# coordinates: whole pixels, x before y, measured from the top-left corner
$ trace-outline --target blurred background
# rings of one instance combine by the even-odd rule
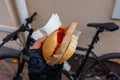
[[[80,36],[78,45],[84,47],[88,47],[88,45],[92,39],[93,36],[96,30],[97,29],[85,27],[89,23],[97,23],[114,22],[119,25],[120,25],[120,0],[1,0],[0,3],[0,42],[2,42],[2,38],[4,37],[11,32],[12,32],[17,29],[20,25],[20,24],[25,22],[25,18],[26,18],[30,15],[35,12],[39,13],[38,14],[35,21],[31,24],[31,27],[35,29],[35,30],[45,25],[49,19],[53,12],[54,13],[58,13],[62,22],[63,27],[64,26],[68,26],[71,22],[75,21],[78,23],[77,28],[77,30],[81,31],[82,33]],[[94,51],[97,52],[97,55],[101,55],[106,53],[109,52],[120,52],[120,30],[119,30],[115,32],[105,32],[100,35],[100,41],[95,46],[95,47]],[[10,42],[4,45],[6,47],[14,49],[19,49],[19,46],[13,41]],[[21,33],[21,38],[24,45],[25,39],[24,33]],[[81,53],[79,54],[85,54],[83,53],[79,52]]]

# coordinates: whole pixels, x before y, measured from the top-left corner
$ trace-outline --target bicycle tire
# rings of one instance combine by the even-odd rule
[[[89,63],[85,65],[84,70],[83,72],[80,80],[120,80],[120,71],[119,66],[120,68],[120,63],[118,61],[114,61],[120,59],[120,53],[109,53],[105,55],[99,57],[98,59],[108,67],[106,68],[108,68],[112,71],[108,74],[110,75],[106,75],[105,71],[99,67],[99,65],[97,61],[94,61]],[[113,65],[115,66],[110,66]]]
[[[19,63],[14,61],[19,61],[20,57],[18,54],[19,53],[6,53],[4,54],[0,54],[0,80],[13,80],[13,76],[14,78],[16,71],[17,73],[18,64]],[[22,80],[29,80],[27,74],[28,76],[28,72],[26,64],[25,63],[24,69],[21,75],[22,76]],[[25,62],[27,62],[27,60],[28,59],[24,58]]]

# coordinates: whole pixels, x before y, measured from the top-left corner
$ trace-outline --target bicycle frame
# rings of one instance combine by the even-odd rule
[[[100,29],[97,29],[96,33],[95,34],[91,43],[90,44],[88,49],[84,48],[82,49],[78,48],[78,50],[87,51],[85,55],[83,57],[81,61],[81,64],[79,64],[79,67],[75,73],[76,74],[72,74],[72,78],[71,79],[71,75],[68,75],[66,72],[67,76],[69,76],[70,79],[71,80],[77,80],[78,77],[79,79],[79,75],[82,74],[82,71],[84,67],[86,62],[87,62],[88,59],[90,54],[92,54],[93,58],[93,60],[97,61],[102,69],[106,72],[109,72],[109,70],[103,63],[98,60],[98,58],[92,50],[94,48],[94,44],[97,43],[98,39],[99,41],[99,36],[98,35],[102,32],[104,31]]]
[[[21,25],[20,28],[19,28],[14,32],[8,35],[4,38],[2,43],[0,44],[0,48],[1,47],[6,43],[11,40],[17,40],[18,36],[19,33],[22,32],[28,31],[29,33],[27,37],[26,43],[24,48],[21,50],[19,54],[20,54],[20,59],[19,59],[17,71],[14,77],[13,76],[13,80],[22,80],[22,77],[20,75],[23,70],[25,62],[24,57],[24,55],[29,55],[27,54],[30,46],[35,42],[31,37],[32,33],[33,33],[33,29],[31,28],[29,28],[29,24],[32,23],[35,18],[35,16],[38,14],[36,12],[31,15],[33,16],[30,16],[30,17],[26,19],[26,23]]]
[[[14,76],[13,80],[20,80],[18,79],[22,77],[20,75],[23,70],[25,63],[23,56],[25,55],[29,55],[26,53],[30,53],[28,51],[30,47],[33,43],[30,42],[34,41],[30,39],[32,39],[31,36],[33,32],[33,29],[31,29],[30,28],[29,33],[27,37],[27,39],[24,49],[23,47],[23,51],[22,49],[20,53],[19,52],[20,56],[20,59],[18,65],[17,71],[15,76]]]

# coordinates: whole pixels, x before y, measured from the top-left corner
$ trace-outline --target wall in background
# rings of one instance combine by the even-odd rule
[[[92,28],[90,28],[86,27],[86,24],[89,23],[94,22],[99,23],[110,22],[114,22],[119,25],[120,25],[120,21],[118,20],[112,20],[112,15],[115,3],[115,0],[35,0],[37,1],[30,0],[26,0],[27,2],[28,10],[31,15],[34,11],[37,11],[38,13],[37,20],[34,22],[32,27],[34,27],[36,29],[40,27],[41,27],[46,24],[47,20],[48,20],[52,13],[58,13],[64,26],[65,26],[69,25],[72,21],[76,21],[78,24],[77,30],[80,30],[82,33],[79,40],[79,46],[88,47],[87,45],[91,42],[89,41],[91,41],[96,29]],[[114,51],[112,52],[119,51],[120,51],[120,44],[119,46],[120,40],[120,30],[119,30],[115,32],[105,32],[100,35],[100,41],[94,46],[97,48],[93,49],[96,51],[94,52],[99,52],[96,54],[100,55],[109,52]]]
[[[0,5],[0,11],[1,9],[0,14],[0,43],[1,43],[3,38],[9,34],[11,32],[15,31],[17,28],[18,27],[20,26],[20,21],[19,17],[15,3],[15,0],[10,1],[12,0],[1,0]],[[11,41],[13,42],[10,42],[4,45],[4,46],[15,49],[19,49],[19,46],[15,44],[17,43],[15,41]]]
[[[0,14],[0,25],[2,25],[14,27],[18,26],[19,23],[20,25],[19,18],[16,8],[14,0],[13,1],[7,0],[1,0],[0,5],[0,11],[1,9]]]
[[[30,16],[35,10],[38,14],[38,15],[35,21],[33,22],[32,26],[35,30],[36,29],[45,25],[52,13],[58,13],[64,26],[65,26],[69,25],[72,21],[76,21],[78,24],[77,30],[80,30],[82,33],[79,39],[79,46],[87,47],[88,43],[90,43],[95,32],[95,30],[94,28],[90,28],[86,27],[87,23],[95,22],[99,23],[108,22],[114,22],[119,25],[120,25],[120,21],[118,20],[112,20],[112,15],[115,4],[115,0],[26,0],[29,13]],[[105,32],[100,35],[100,41],[94,46],[97,48],[93,49],[96,51],[94,52],[99,52],[96,54],[100,55],[104,53],[114,51],[112,52],[120,51],[120,44],[119,46],[120,40],[120,30],[119,30],[115,32]],[[19,21],[18,22],[14,22],[17,20],[13,20],[15,19],[20,20],[19,19],[17,15],[16,17],[17,18],[13,18],[10,14],[12,14],[8,11],[8,7],[6,7],[5,1],[10,1],[8,0],[1,0],[0,6],[0,10],[5,10],[4,12],[0,12],[0,18],[4,19],[5,20],[0,20],[0,24],[8,25],[12,26],[16,26],[19,25]],[[2,3],[4,7],[2,8],[1,9],[2,5],[1,6]],[[14,13],[13,11],[12,15]],[[17,12],[15,13],[17,14]]]
[[[116,0],[113,12],[112,18],[115,19],[119,19],[120,21],[120,0]]]

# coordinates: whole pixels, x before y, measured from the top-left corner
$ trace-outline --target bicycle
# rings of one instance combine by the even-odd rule
[[[1,64],[0,69],[1,67],[0,71],[1,69],[0,78],[3,80],[23,80],[23,77],[24,75],[25,80],[29,78],[25,77],[27,76],[27,69],[23,72],[24,67],[26,64],[24,63],[28,62],[29,58],[29,53],[28,51],[30,46],[34,43],[34,39],[32,37],[31,39],[32,32],[33,34],[33,29],[29,27],[29,24],[33,22],[35,20],[35,16],[38,14],[36,12],[31,15],[33,16],[30,16],[30,17],[26,19],[26,23],[22,24],[17,30],[11,33],[4,38],[2,43],[0,45],[1,48],[3,45],[11,40],[13,41],[14,40],[16,41],[19,37],[20,32],[25,32],[27,31],[28,33],[25,45],[22,50],[21,50],[17,53],[9,53],[9,52],[5,54],[3,53],[0,54],[0,66]],[[13,63],[13,59],[14,61],[15,59],[19,62],[15,63],[15,60]],[[26,74],[23,74],[23,76],[21,75],[22,72]],[[20,41],[21,43],[21,40]],[[16,67],[17,66],[19,67]]]
[[[73,73],[71,74],[67,71],[63,69],[63,72],[62,72],[68,79],[69,80],[90,80],[86,78],[90,78],[95,76],[95,79],[92,80],[98,80],[99,77],[100,79],[102,75],[108,76],[106,78],[106,79],[113,80],[119,80],[120,76],[112,73],[107,69],[109,69],[107,65],[106,65],[101,61],[105,61],[109,62],[108,59],[114,59],[119,58],[120,60],[120,53],[108,54],[98,57],[95,54],[92,50],[94,46],[94,45],[99,39],[99,33],[101,33],[105,30],[110,31],[114,31],[118,29],[118,26],[114,23],[103,23],[101,24],[88,24],[88,26],[93,26],[98,29],[97,30],[95,35],[89,47],[90,48],[87,48],[77,47],[76,50],[85,51],[87,51],[86,54],[82,60],[80,65],[77,71],[73,74]],[[27,80],[29,78],[24,78],[27,76],[25,72],[27,72],[26,69],[24,70],[22,69],[27,68],[25,66],[29,59],[29,51],[28,53],[29,48],[34,42],[34,41],[31,37],[31,35],[33,31],[33,29],[29,27],[29,24],[32,23],[35,18],[36,14],[35,12],[32,16],[26,19],[26,24],[22,24],[21,27],[14,32],[10,34],[3,39],[3,43],[0,46],[1,47],[6,43],[11,40],[16,40],[20,37],[17,35],[21,32],[23,32],[28,31],[29,33],[27,37],[26,43],[23,49],[18,53],[5,53],[7,54],[1,53],[0,56],[0,63],[2,63],[2,60],[5,64],[6,65],[7,63],[7,69],[3,64],[0,70],[7,71],[7,73],[4,73],[0,74],[0,77],[4,77],[3,78],[2,80],[7,80],[6,77],[8,77],[8,80],[25,80],[23,79]],[[84,64],[87,62],[87,58],[88,60],[90,54],[93,56],[90,58],[94,59],[89,62],[91,63]],[[95,75],[89,75],[91,74],[87,71],[92,70],[92,68],[94,68],[94,70]],[[17,59],[18,61],[18,63],[11,63],[11,59]],[[99,74],[95,73],[95,70],[99,70],[99,72],[106,72]],[[100,70],[99,67],[95,68],[93,66],[97,65],[98,63],[100,66]],[[8,71],[8,70],[10,66],[10,71]],[[89,71],[91,72],[93,72],[93,71]],[[113,75],[113,77],[110,76]],[[110,72],[110,74],[108,73]],[[23,72],[23,76],[22,74]],[[17,66],[19,67],[16,67]],[[4,68],[6,69],[3,69]]]
[[[86,53],[83,57],[79,63],[80,63],[78,69],[74,72],[71,73],[65,70],[63,70],[64,75],[66,76],[66,80],[120,80],[120,70],[115,70],[114,67],[110,66],[110,64],[118,66],[115,68],[119,68],[120,67],[120,63],[115,60],[120,59],[120,52],[107,53],[104,55],[98,57],[92,50],[94,49],[94,44],[98,42],[100,37],[99,38],[99,34],[105,31],[115,31],[119,29],[119,26],[112,22],[107,22],[109,23],[90,23],[86,26],[91,27],[93,27],[97,29],[97,30],[93,38],[93,39],[88,48],[78,47],[77,46],[76,50],[85,51],[86,51]]]

